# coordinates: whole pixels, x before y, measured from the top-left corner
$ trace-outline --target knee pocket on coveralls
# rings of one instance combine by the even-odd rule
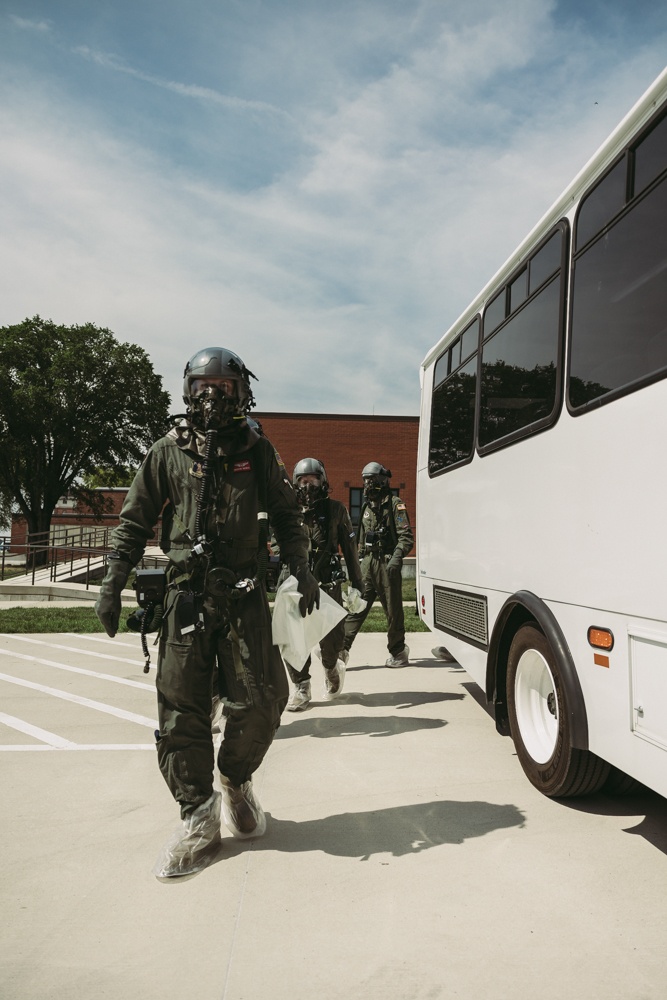
[[[185,701],[189,703],[203,699],[202,707],[205,706],[206,697],[211,695],[211,677],[212,665],[204,660],[194,647],[195,638],[186,636],[181,640],[168,638],[161,641],[157,667],[156,686],[163,697],[172,704],[177,705]]]
[[[182,807],[196,807],[210,796],[212,788],[212,752],[177,741],[168,733],[157,732],[156,737],[156,746],[159,768],[173,796]]]

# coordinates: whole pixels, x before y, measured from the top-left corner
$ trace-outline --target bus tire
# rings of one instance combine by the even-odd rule
[[[619,796],[639,794],[648,792],[647,788],[639,781],[612,765],[609,770],[609,773],[601,789],[602,792],[611,796]]]
[[[535,622],[520,627],[515,634],[510,647],[507,665],[507,700],[511,735],[523,770],[533,785],[545,795],[554,798],[586,795],[599,791],[609,772],[609,764],[589,751],[572,747],[567,700],[561,669],[548,641]]]

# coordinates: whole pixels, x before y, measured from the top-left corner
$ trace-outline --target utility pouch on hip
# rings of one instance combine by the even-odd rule
[[[204,621],[202,612],[199,608],[198,603],[194,594],[189,592],[179,592],[176,597],[174,608],[176,630],[178,639],[180,639],[196,630],[203,628]]]

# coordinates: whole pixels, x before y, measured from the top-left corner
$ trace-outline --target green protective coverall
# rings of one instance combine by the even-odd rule
[[[310,508],[303,510],[303,518],[310,540],[309,560],[311,571],[322,588],[342,606],[342,590],[343,574],[338,553],[342,552],[351,586],[361,591],[362,581],[355,532],[346,507],[339,501],[327,497],[319,500]],[[344,642],[345,628],[344,619],[319,642],[324,669],[335,667]],[[310,679],[310,656],[300,672],[286,662],[286,666],[293,682],[298,684]],[[288,571],[283,571],[281,581],[288,575]]]
[[[267,558],[266,543],[258,527],[258,511],[267,511],[285,557],[297,565],[307,561],[308,539],[298,501],[274,446],[244,423],[231,440],[219,438],[212,464],[212,480],[201,522],[213,549],[209,561],[192,558],[205,436],[183,423],[153,445],[130,488],[112,539],[117,553],[133,565],[139,561],[161,513],[163,517],[161,547],[169,555],[168,587],[159,646],[157,673],[159,731],[156,735],[159,767],[185,818],[213,794],[212,698],[216,686],[223,703],[226,722],[218,759],[219,770],[237,787],[246,782],[261,763],[279,725],[288,695],[287,679],[278,648],[272,642],[270,611],[263,582],[239,598],[211,594],[212,567],[224,567],[240,578],[261,576],[262,561]],[[194,607],[203,614],[203,628],[187,629],[191,591],[204,594]]]
[[[361,596],[367,602],[365,610],[355,614],[348,614],[344,622],[345,639],[343,648],[350,649],[375,600],[379,599],[388,620],[387,645],[390,655],[394,656],[404,650],[405,638],[401,569],[403,559],[413,547],[414,538],[405,503],[388,490],[377,505],[363,504],[357,536],[363,582]]]

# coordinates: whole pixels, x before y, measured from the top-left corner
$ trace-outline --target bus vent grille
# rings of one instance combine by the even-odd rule
[[[473,640],[486,646],[488,639],[487,607],[486,597],[439,587],[434,587],[434,621],[436,625],[441,627],[464,638]]]

